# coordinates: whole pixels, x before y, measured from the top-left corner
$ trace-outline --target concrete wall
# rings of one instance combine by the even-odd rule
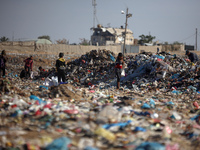
[[[104,49],[109,50],[117,54],[117,53],[121,52],[121,45],[117,45],[113,46],[112,45],[108,46],[92,46],[74,45],[56,44],[37,44],[37,45],[33,42],[2,42],[4,43],[0,43],[0,50],[2,50],[4,49],[8,51],[18,52],[35,53],[39,53],[37,52],[44,53],[49,53],[58,54],[59,52],[63,52],[67,54],[84,54],[92,50],[100,50]]]
[[[139,53],[139,46],[127,45],[126,44],[126,48],[124,49],[126,49],[126,53]],[[123,51],[123,46],[124,48],[123,44],[122,47],[121,46],[122,49],[122,53]]]
[[[99,46],[91,46],[75,45],[55,44],[37,44],[36,46],[35,42],[3,42],[1,43],[0,44],[0,50],[2,50],[4,49],[8,51],[18,52],[25,53],[49,53],[58,54],[59,52],[63,52],[67,54],[79,54],[81,55],[86,53],[92,50],[101,50],[103,49],[110,50],[116,54],[120,53],[118,52],[123,52],[123,45],[119,45]],[[157,52],[157,48],[159,48],[161,52],[162,51],[169,51],[169,49],[168,47],[160,46],[140,46],[130,45],[126,45],[126,53],[138,53],[142,51],[150,52],[155,53]],[[180,51],[184,51],[184,45],[182,45],[177,48],[179,52]]]
[[[159,48],[160,52],[162,51],[162,46],[139,46],[139,52],[143,52],[142,51],[156,53],[157,52],[157,48]]]
[[[48,45],[50,46],[42,45],[38,45],[36,51],[43,51],[53,53],[57,53],[62,52],[70,54],[84,54],[92,50],[100,50],[104,49],[109,50],[117,54],[117,53],[121,51],[121,46],[91,46],[75,45],[68,45],[60,44],[57,44],[53,45]]]

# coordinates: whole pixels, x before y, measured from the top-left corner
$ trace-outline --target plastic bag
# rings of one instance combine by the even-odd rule
[[[125,76],[125,70],[123,69],[121,73],[121,76]]]
[[[38,73],[38,72],[31,71],[30,76],[31,80],[32,79],[39,74]]]
[[[58,78],[53,76],[52,79],[48,78],[46,78],[44,83],[42,84],[45,86],[49,87],[54,86],[58,86]]]
[[[35,78],[34,77],[33,71],[31,71],[30,76],[31,79]]]
[[[62,150],[68,150],[68,147],[67,147],[71,142],[71,140],[69,138],[65,137],[60,137],[62,138],[55,139],[52,143],[48,145],[45,149],[52,150],[59,150],[57,149]]]
[[[54,86],[58,86],[58,77],[56,76],[55,78],[53,75],[52,80],[54,84]]]

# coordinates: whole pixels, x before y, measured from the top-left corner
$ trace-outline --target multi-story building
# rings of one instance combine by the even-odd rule
[[[122,25],[121,28],[113,28],[107,27],[105,28],[100,25],[98,25],[97,28],[93,28],[93,35],[91,37],[92,46],[93,45],[101,46],[106,45],[115,45],[122,44],[124,43],[125,27],[124,29]],[[133,33],[130,29],[127,29],[126,32],[126,45],[132,45],[134,44],[134,40]]]

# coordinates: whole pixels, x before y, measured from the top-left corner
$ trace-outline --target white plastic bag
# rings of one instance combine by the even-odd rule
[[[46,78],[44,84],[42,85],[50,87],[53,86],[58,86],[58,78],[53,76],[52,79],[48,78]]]
[[[53,76],[52,79],[54,86],[58,86],[58,77],[57,76]]]
[[[33,71],[31,71],[30,76],[31,79],[35,78],[34,77]]]
[[[38,73],[38,72],[31,71],[30,76],[31,80],[32,79],[39,74]]]
[[[121,73],[121,76],[125,76],[125,70],[123,69]]]

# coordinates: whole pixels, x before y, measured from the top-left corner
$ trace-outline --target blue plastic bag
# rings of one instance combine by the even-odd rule
[[[83,149],[85,150],[99,150],[99,149],[89,146],[88,146]]]
[[[151,108],[149,104],[145,103],[140,107],[143,109],[150,109]]]
[[[72,141],[68,138],[66,137],[62,137],[57,139],[56,139],[51,143],[48,145],[47,146],[45,149],[50,150],[68,150],[68,146],[71,142]]]
[[[141,127],[137,127],[133,130],[135,131],[139,131],[146,132],[146,129]]]
[[[138,112],[134,111],[135,114],[141,116],[146,116],[151,114],[147,111],[143,112]]]
[[[135,150],[165,150],[165,146],[160,144],[161,143],[151,142],[145,142],[143,143],[137,147],[136,148]]]
[[[39,89],[43,88],[47,90],[48,90],[48,87],[42,85],[38,87],[41,88]]]
[[[38,104],[46,103],[46,102],[34,95],[31,95],[30,97],[31,101],[32,99],[38,101],[40,103]]]
[[[111,55],[113,54],[110,54],[110,59],[114,62],[115,62],[115,58]]]
[[[166,105],[174,105],[174,104],[171,100],[170,102],[166,102]]]
[[[111,127],[116,126],[120,126],[122,128],[126,126],[132,122],[133,121],[129,120],[126,122],[119,123],[111,124],[106,124],[102,126],[102,128],[109,129]]]

